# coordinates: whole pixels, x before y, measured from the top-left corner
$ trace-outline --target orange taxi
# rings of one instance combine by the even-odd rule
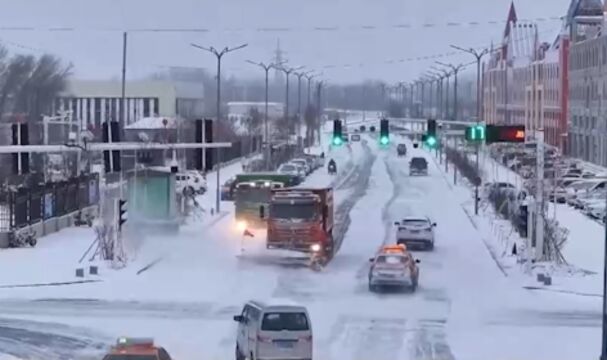
[[[420,261],[413,257],[404,244],[390,245],[382,246],[374,257],[369,260],[371,264],[369,271],[368,280],[369,290],[374,292],[385,287],[405,287],[415,291],[417,287],[419,278],[419,269],[417,265]]]
[[[171,360],[171,357],[167,351],[163,348],[155,345],[153,339],[143,338],[132,338],[122,337],[117,340],[116,345],[112,347],[109,353],[104,356],[103,360]]]

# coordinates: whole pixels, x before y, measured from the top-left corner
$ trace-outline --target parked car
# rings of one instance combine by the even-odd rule
[[[289,163],[302,165],[305,170],[306,175],[309,175],[312,171],[311,167],[308,165],[308,161],[306,159],[300,158],[295,158],[297,159],[292,159]]]
[[[278,168],[277,172],[283,174],[287,174],[292,175],[297,177],[297,182],[293,185],[297,185],[301,183],[305,177],[305,175],[303,172],[297,165],[289,163],[285,163],[287,164],[283,164]]]
[[[180,193],[197,194],[203,194],[206,190],[206,180],[200,175],[196,173],[192,172],[185,172],[183,173],[179,173],[175,175],[176,183],[176,191]]]
[[[299,163],[298,163],[289,162],[284,165],[288,165],[287,164],[295,167],[297,171],[297,175],[303,180],[306,176],[307,175],[305,166],[303,164]]]

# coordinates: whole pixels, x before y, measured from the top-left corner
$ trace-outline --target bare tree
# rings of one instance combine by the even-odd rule
[[[68,78],[71,74],[71,65],[64,66],[58,58],[48,54],[40,57],[35,63],[34,67],[26,80],[16,94],[14,112],[28,113],[35,118],[44,113],[48,113],[57,95],[66,88]]]

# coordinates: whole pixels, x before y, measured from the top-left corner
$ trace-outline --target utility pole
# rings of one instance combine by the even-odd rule
[[[474,56],[476,60],[477,68],[477,95],[476,93],[477,111],[476,118],[477,126],[481,121],[481,73],[481,61],[483,57],[489,53],[489,50],[486,48],[480,51],[472,48],[466,49],[453,45],[451,45],[452,48],[468,53]],[[475,215],[478,215],[479,200],[478,197],[479,188],[478,183],[475,187]],[[479,172],[479,145],[477,141],[475,146],[476,160],[476,167],[477,175]]]
[[[212,53],[217,59],[217,75],[216,112],[215,135],[216,137],[218,133],[218,124],[221,118],[221,60],[225,54],[247,47],[248,44],[243,44],[239,46],[231,48],[225,47],[223,50],[219,51],[213,47],[205,47],[195,44],[190,45],[194,47]],[[216,162],[217,166],[216,175],[216,213],[220,213],[220,175],[221,161],[220,157],[221,153],[219,148],[216,149]]]
[[[266,64],[262,62],[255,62],[247,60],[247,62],[253,65],[259,66],[263,70],[265,74],[265,89],[264,124],[264,148],[266,165],[266,169],[269,169],[270,164],[272,163],[271,156],[271,143],[269,134],[268,115],[269,91],[269,71],[276,68],[276,66],[281,66],[282,64],[276,64],[272,63]]]

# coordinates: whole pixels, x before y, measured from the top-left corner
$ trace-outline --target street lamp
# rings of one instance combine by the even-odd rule
[[[435,117],[437,118],[439,117],[441,112],[442,112],[442,94],[441,96],[443,81],[444,77],[443,74],[436,71],[430,71],[429,74],[434,77],[436,84],[436,108]]]
[[[307,87],[307,105],[310,106],[311,102],[311,85],[312,79],[323,75],[323,72],[318,72],[320,73],[314,73],[306,75],[305,76],[308,82]]]
[[[282,66],[278,69],[284,73],[286,78],[285,101],[285,119],[288,125],[289,129],[289,136],[290,138],[290,133],[289,112],[289,78],[290,74],[303,68],[303,66],[300,66],[296,68],[289,68]],[[288,139],[287,142],[288,144]]]
[[[215,133],[218,134],[218,122],[220,121],[221,113],[221,61],[224,55],[237,50],[245,48],[248,44],[243,44],[234,48],[225,47],[220,51],[211,46],[212,47],[205,47],[191,43],[192,47],[212,53],[217,58],[217,89],[216,116]],[[218,147],[216,151],[217,157],[217,175],[216,179],[217,183],[216,196],[216,212],[220,212],[220,170],[221,166],[220,161],[220,150]]]
[[[464,64],[460,64],[456,65],[444,63],[437,61],[437,64],[444,66],[450,67],[454,76],[454,84],[453,111],[451,119],[456,121],[458,113],[458,74],[461,69],[473,63]]]
[[[299,139],[301,139],[301,124],[302,120],[301,111],[301,83],[302,77],[305,77],[313,72],[314,71],[310,71],[306,72],[297,72],[293,74],[298,78],[298,109],[297,113],[298,129],[297,133],[298,135],[298,149],[300,146]]]
[[[482,57],[488,54],[489,50],[486,48],[479,51],[472,48],[466,49],[453,45],[451,45],[452,48],[468,53],[474,56],[476,60],[477,66],[477,92],[476,96],[477,106],[477,113],[476,120],[478,125],[481,120],[481,79],[480,75],[481,67],[481,61]],[[478,215],[479,202],[478,195],[479,189],[478,182],[476,182],[475,191],[475,215]],[[479,169],[479,143],[475,141],[476,165],[476,170],[478,175]]]
[[[443,91],[442,82],[441,85],[441,104],[442,109],[441,113],[441,117],[447,119],[449,110],[449,95],[450,77],[453,73],[441,68],[440,68],[433,66],[432,68],[441,73],[443,77],[443,79],[446,79],[446,95],[444,89]],[[445,98],[443,102],[443,99],[443,95],[445,95]]]
[[[268,120],[268,113],[269,91],[269,71],[276,68],[277,66],[281,66],[283,63],[276,64],[272,63],[267,64],[263,62],[256,62],[249,60],[246,61],[249,63],[258,66],[264,70],[265,74],[265,100],[264,123],[264,147],[266,163],[266,168],[270,169],[269,168],[269,164],[271,164],[271,159],[270,142]]]

